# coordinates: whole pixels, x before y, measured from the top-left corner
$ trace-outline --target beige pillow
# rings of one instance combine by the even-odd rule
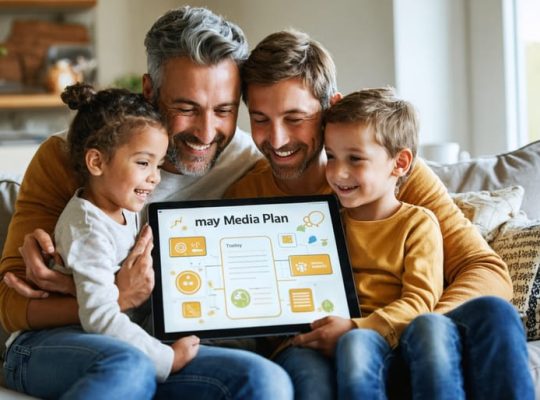
[[[458,193],[450,194],[456,204],[464,214],[478,229],[484,238],[488,241],[493,240],[497,233],[500,226],[514,217],[518,216],[524,195],[524,189],[520,186],[516,185],[501,189],[489,191]]]
[[[465,192],[483,190],[492,190],[514,185],[520,185],[526,190],[521,208],[532,219],[540,219],[540,208],[537,201],[540,197],[540,180],[537,175],[540,168],[540,139],[521,148],[502,154],[477,158],[452,164],[443,165],[431,163],[427,163],[441,179],[450,192]]]
[[[533,340],[540,339],[540,273],[539,269],[540,263],[540,220],[532,221],[522,217],[513,219],[502,226],[497,236],[489,245],[498,253],[508,266],[513,285],[514,295],[512,302],[523,317],[528,339]]]

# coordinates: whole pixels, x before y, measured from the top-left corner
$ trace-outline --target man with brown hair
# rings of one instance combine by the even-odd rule
[[[506,301],[512,297],[512,287],[507,267],[455,205],[443,184],[422,160],[417,160],[408,179],[401,187],[397,196],[400,201],[425,207],[433,212],[438,219],[443,236],[445,288],[435,310],[443,318],[432,318],[417,325],[416,320],[409,326],[410,333],[440,343],[439,350],[445,351],[445,340],[458,330],[462,347],[463,369],[466,394],[473,398],[495,398],[514,399],[531,398],[533,391],[532,380],[527,367],[527,349],[521,321],[512,305]],[[269,35],[258,44],[242,67],[242,92],[249,111],[253,140],[266,159],[257,163],[253,170],[230,187],[226,193],[226,197],[249,197],[331,193],[325,178],[326,157],[322,149],[322,123],[324,110],[341,98],[336,88],[335,67],[329,54],[320,44],[302,32],[284,31]],[[281,351],[275,359],[292,377],[296,398],[331,398],[335,392],[335,374],[333,364],[321,354],[333,354],[337,338],[329,336],[330,320],[320,320],[313,324],[311,332],[297,336],[293,341],[294,346]],[[444,361],[444,355],[434,352],[433,363]],[[425,373],[428,378],[431,366],[423,366]]]

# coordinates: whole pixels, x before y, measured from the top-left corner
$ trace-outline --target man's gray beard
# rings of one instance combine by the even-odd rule
[[[167,153],[167,158],[169,162],[173,165],[176,171],[180,174],[188,176],[204,176],[214,165],[220,153],[218,149],[214,158],[202,168],[191,169],[186,165],[179,159],[177,149],[173,146],[169,146]]]

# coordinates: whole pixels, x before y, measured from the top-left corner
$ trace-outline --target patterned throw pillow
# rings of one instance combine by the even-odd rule
[[[523,317],[528,340],[536,340],[540,338],[540,220],[532,221],[522,217],[513,219],[503,225],[495,239],[489,244],[495,250],[508,265],[513,285],[514,295],[512,302]]]
[[[520,186],[516,185],[497,190],[459,193],[454,193],[450,195],[456,204],[468,219],[475,225],[482,235],[488,241],[493,240],[497,234],[499,227],[512,218],[518,215],[524,196],[524,189]]]

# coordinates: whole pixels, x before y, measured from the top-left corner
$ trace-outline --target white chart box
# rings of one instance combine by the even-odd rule
[[[255,236],[251,237],[228,237],[220,240],[226,311],[228,318],[237,319],[275,317],[281,314],[281,306],[271,240],[264,236]]]

